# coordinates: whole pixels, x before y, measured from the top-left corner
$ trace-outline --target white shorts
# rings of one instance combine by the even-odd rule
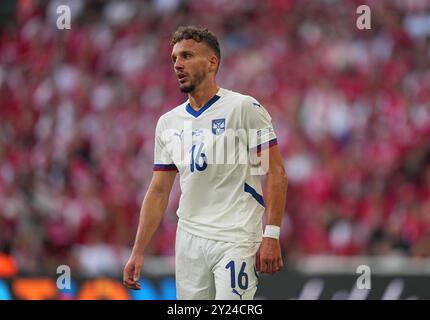
[[[193,235],[185,231],[178,227],[176,235],[175,256],[176,296],[180,300],[211,300],[215,299],[228,300],[252,300],[257,289],[258,281],[258,276],[255,265],[256,254],[259,247],[260,243],[237,243],[217,241],[203,238]]]

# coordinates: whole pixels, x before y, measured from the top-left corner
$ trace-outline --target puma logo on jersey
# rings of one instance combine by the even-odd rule
[[[176,132],[175,131],[174,136],[177,136],[181,142],[182,140],[183,131],[182,129],[180,133]]]

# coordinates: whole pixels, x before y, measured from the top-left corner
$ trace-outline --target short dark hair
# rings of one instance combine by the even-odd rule
[[[218,65],[220,64],[221,55],[219,43],[217,37],[210,31],[206,28],[200,28],[193,26],[180,26],[173,35],[171,42],[171,46],[173,46],[180,41],[185,40],[191,39],[197,42],[202,42],[206,44],[215,54],[219,60]]]

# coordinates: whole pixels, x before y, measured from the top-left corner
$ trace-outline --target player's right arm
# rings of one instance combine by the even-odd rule
[[[161,221],[166,208],[168,204],[169,197],[175,178],[177,171],[154,171],[151,182],[141,207],[139,223],[134,244],[131,255],[123,271],[123,282],[125,286],[131,289],[140,290],[140,284],[137,282],[140,276],[141,269],[144,263],[144,251]]]

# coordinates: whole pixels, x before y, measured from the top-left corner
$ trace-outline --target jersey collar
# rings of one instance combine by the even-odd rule
[[[215,96],[214,96],[201,108],[197,111],[192,108],[189,102],[187,103],[186,107],[186,111],[190,114],[196,118],[199,116],[206,110],[210,107],[217,101],[221,98],[221,95],[222,89],[220,88]]]

